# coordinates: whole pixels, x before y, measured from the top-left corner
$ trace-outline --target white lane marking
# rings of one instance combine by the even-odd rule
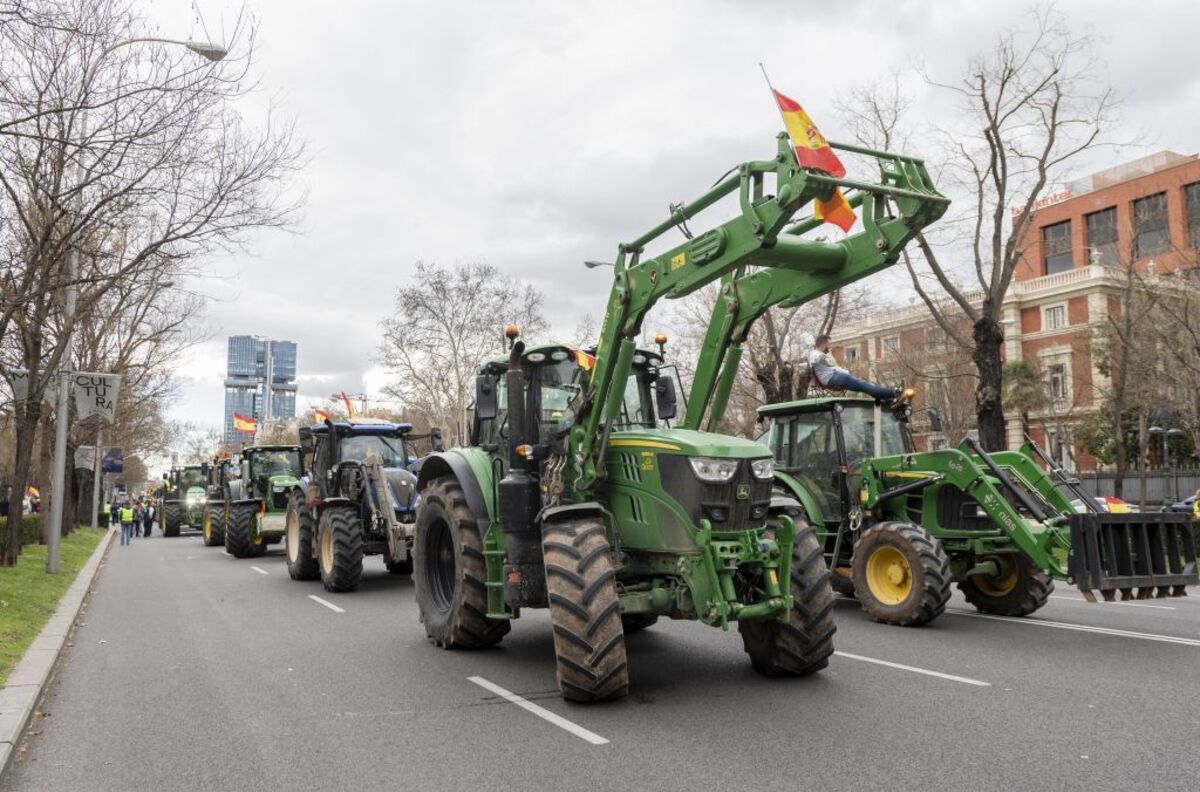
[[[1200,647],[1200,639],[1145,633],[1109,628],[1073,624],[1029,617],[1011,617],[971,612],[948,608],[945,613],[961,616],[997,620],[1018,624],[1038,626],[1108,635]]]
[[[1059,595],[1049,595],[1049,598],[1067,601],[1091,604],[1114,605],[1169,610],[1176,610],[1176,607],[1121,601],[1108,602],[1099,599],[1096,603],[1088,603],[1088,601],[1082,598]]]
[[[484,678],[477,676],[470,676],[468,680],[560,728],[594,745],[609,744],[609,740],[596,734],[577,724],[543,708],[500,686]]]
[[[310,599],[338,613],[344,613],[345,610],[322,598],[315,595],[307,595]]]
[[[838,656],[916,673],[971,685],[983,687],[990,686],[989,682],[948,674],[941,672],[910,666],[875,658],[852,654],[838,650],[833,653]]]
[[[263,575],[268,575],[269,573],[265,570],[257,566],[251,566],[250,568],[255,571]]]

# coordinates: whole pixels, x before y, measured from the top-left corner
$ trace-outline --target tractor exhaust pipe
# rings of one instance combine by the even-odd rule
[[[504,578],[504,598],[510,607],[545,606],[547,599],[540,527],[537,518],[542,506],[538,481],[531,471],[536,471],[536,463],[529,451],[536,439],[536,427],[531,426],[527,416],[528,384],[522,358],[526,346],[519,340],[512,345],[506,374],[509,469],[498,485],[499,510],[505,545]]]

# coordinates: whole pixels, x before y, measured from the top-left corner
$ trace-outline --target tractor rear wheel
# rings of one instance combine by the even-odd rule
[[[413,580],[422,622],[429,640],[445,649],[486,647],[498,643],[511,629],[510,620],[487,618],[488,605],[485,581],[487,577],[483,547],[476,516],[467,503],[462,487],[452,475],[433,480],[422,492],[415,530]]]
[[[203,544],[207,547],[222,545],[224,541],[224,508],[218,509],[210,505],[206,505],[202,522]]]
[[[938,540],[922,527],[904,522],[883,522],[865,531],[855,545],[851,570],[856,596],[865,611],[876,621],[901,626],[915,626],[928,623],[943,613],[950,596],[951,575],[948,558]]]
[[[229,509],[229,516],[226,527],[224,539],[226,552],[237,558],[260,557],[265,551],[265,545],[260,537],[255,535],[256,519],[259,508],[257,504],[230,504]]]
[[[180,535],[180,531],[183,515],[183,504],[176,502],[166,502],[163,506],[162,514],[160,522],[160,527],[165,537],[176,537]]]
[[[592,702],[619,698],[628,694],[628,667],[611,551],[602,520],[594,516],[548,524],[543,527],[543,549],[547,588],[557,664],[557,678],[562,698],[573,701]]]
[[[622,627],[626,635],[641,631],[654,625],[658,620],[658,615],[638,613],[624,614],[621,617]]]
[[[318,563],[321,579],[325,590],[336,593],[355,591],[362,576],[364,551],[361,521],[356,507],[339,505],[324,508],[318,523]]]
[[[1023,554],[1007,554],[993,557],[1000,565],[1002,572],[999,576],[975,575],[960,581],[957,585],[967,601],[983,613],[1010,616],[1028,616],[1045,605],[1054,588],[1054,579],[1038,568]]]
[[[314,526],[311,512],[307,507],[303,493],[295,490],[290,497],[285,525],[285,532],[288,573],[293,580],[305,581],[318,579],[320,575],[317,559],[314,554]]]
[[[792,518],[796,528],[791,561],[791,579],[792,609],[786,616],[773,619],[738,621],[738,629],[754,670],[768,676],[804,676],[825,668],[833,651],[832,637],[836,630],[833,619],[834,598],[822,545],[814,529],[804,520],[802,511],[789,507],[782,512]],[[779,523],[772,520],[767,523],[773,528]]]

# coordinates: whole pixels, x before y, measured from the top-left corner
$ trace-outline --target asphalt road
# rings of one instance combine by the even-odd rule
[[[497,650],[449,653],[426,643],[408,579],[387,574],[379,558],[369,559],[361,588],[352,594],[327,595],[318,583],[291,582],[279,546],[259,560],[237,560],[202,545],[196,533],[169,540],[157,535],[113,547],[20,759],[0,784],[2,792],[100,790],[586,789],[989,790],[1035,789],[1194,790],[1200,788],[1200,596],[1127,605],[1089,605],[1064,585],[1035,619],[1011,620],[980,617],[956,595],[949,613],[926,628],[906,629],[873,624],[851,600],[838,602],[836,656],[827,670],[806,680],[763,679],[752,671],[737,636],[695,624],[666,622],[628,638],[632,695],[622,702],[590,707],[565,704],[555,690],[552,641],[545,612],[527,612]],[[508,701],[499,691],[512,692],[541,710],[540,715]]]

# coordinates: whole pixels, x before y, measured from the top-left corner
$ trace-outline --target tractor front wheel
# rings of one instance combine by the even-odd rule
[[[925,625],[943,613],[950,596],[951,573],[948,559],[938,540],[922,527],[902,522],[883,522],[864,532],[854,547],[851,576],[857,598],[865,611],[876,621],[901,626]]]
[[[290,497],[285,525],[285,537],[288,571],[291,579],[300,581],[315,580],[320,576],[317,560],[314,553],[314,526],[311,512],[307,507],[303,493],[295,490]]]
[[[592,702],[620,698],[628,693],[628,665],[611,553],[602,520],[594,516],[548,524],[543,527],[543,548],[549,606],[557,664],[557,679],[562,697],[569,701]]]
[[[176,502],[168,502],[163,504],[162,514],[160,520],[160,527],[165,537],[178,537],[180,534],[181,525],[183,517],[183,504]]]
[[[321,580],[326,590],[335,593],[350,592],[358,587],[362,574],[364,553],[362,529],[357,507],[337,505],[324,508],[318,523],[318,562]]]
[[[825,668],[833,651],[832,638],[836,630],[833,620],[834,599],[823,548],[815,530],[804,520],[802,511],[787,509],[784,513],[791,517],[796,527],[791,563],[791,580],[792,608],[785,616],[769,620],[754,620],[738,621],[738,629],[754,669],[766,676],[804,676]],[[773,520],[767,524],[773,528],[779,524]]]
[[[226,552],[237,558],[246,558],[262,556],[265,551],[265,545],[260,536],[256,536],[256,520],[259,507],[255,504],[237,504],[231,505],[224,538]]]
[[[206,505],[202,522],[203,544],[207,547],[222,545],[224,541],[224,517],[223,508],[218,510],[211,506]]]
[[[498,643],[511,629],[510,620],[488,618],[487,573],[477,518],[468,505],[462,487],[452,475],[435,479],[423,490],[415,528],[414,554],[415,560],[413,577],[417,602],[427,636],[436,645],[446,649],[487,647]]]
[[[967,601],[983,613],[1018,617],[1030,615],[1045,605],[1054,588],[1053,579],[1039,568],[1024,554],[1006,554],[992,557],[1000,567],[1001,573],[997,576],[973,575],[956,584]]]

